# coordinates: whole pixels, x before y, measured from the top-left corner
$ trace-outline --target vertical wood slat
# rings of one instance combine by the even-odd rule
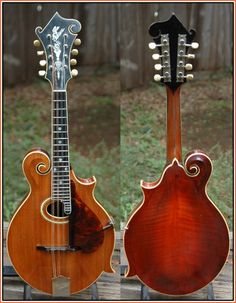
[[[36,38],[34,32],[35,27],[39,25],[45,26],[56,10],[63,16],[67,18],[79,18],[82,24],[82,30],[79,35],[82,40],[79,57],[80,65],[98,67],[102,65],[121,65],[121,88],[132,88],[150,82],[154,73],[153,67],[154,63],[151,58],[152,53],[147,46],[150,39],[148,32],[148,27],[152,22],[169,18],[170,14],[174,12],[187,28],[194,27],[197,31],[196,39],[200,44],[200,49],[196,52],[197,56],[193,63],[194,69],[205,70],[230,69],[232,65],[233,29],[233,4],[229,3],[79,3],[3,3],[4,21],[4,78],[5,84],[10,85],[32,80],[36,77],[39,67],[38,63],[39,59],[36,55],[36,51],[32,45],[32,41]],[[153,14],[158,9],[159,17],[154,19]],[[41,6],[43,10],[37,10]]]

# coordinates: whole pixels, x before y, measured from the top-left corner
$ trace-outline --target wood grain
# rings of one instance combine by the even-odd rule
[[[17,210],[9,226],[7,237],[7,245],[8,251],[11,261],[20,277],[34,288],[52,294],[52,278],[56,276],[62,276],[70,278],[70,293],[76,293],[87,287],[95,281],[103,271],[109,272],[113,272],[110,261],[114,246],[114,232],[113,228],[104,231],[104,238],[102,244],[98,246],[94,252],[88,253],[84,253],[80,251],[72,252],[57,252],[53,254],[50,252],[41,251],[36,248],[37,245],[52,245],[57,246],[64,245],[68,245],[68,223],[54,224],[44,218],[41,212],[41,205],[50,195],[51,176],[50,171],[50,160],[46,153],[39,151],[32,151],[27,154],[23,163],[23,169],[30,186],[30,193]],[[93,193],[96,182],[95,178],[85,179],[77,179],[71,169],[71,179],[75,185],[75,190],[80,199],[98,218],[102,226],[105,226],[110,220],[109,216],[101,206],[95,199]],[[52,265],[56,263],[56,270]],[[41,173],[37,173],[37,168]]]
[[[176,295],[182,295],[191,293],[205,286],[217,276],[225,263],[229,249],[229,235],[226,223],[222,215],[206,195],[205,187],[212,169],[210,159],[202,153],[196,152],[188,156],[184,167],[175,159],[165,170],[160,181],[150,183],[142,182],[142,188],[144,195],[144,202],[130,218],[124,236],[125,251],[129,262],[129,270],[127,276],[137,275],[147,286],[163,294]]]

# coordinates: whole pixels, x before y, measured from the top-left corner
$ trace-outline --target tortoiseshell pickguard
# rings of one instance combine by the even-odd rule
[[[76,190],[75,185],[73,181],[71,181],[72,206],[72,212],[70,216],[70,245],[73,247],[78,247],[82,252],[86,253],[90,253],[96,251],[99,246],[103,243],[104,239],[104,232],[103,227],[99,219],[95,213],[81,200]]]

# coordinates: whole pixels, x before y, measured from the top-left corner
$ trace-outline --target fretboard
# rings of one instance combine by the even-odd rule
[[[70,177],[69,145],[68,122],[67,98],[66,91],[53,91],[52,102],[52,163],[52,185],[51,194],[53,200],[62,202],[64,205],[64,210],[65,214],[71,214],[71,200]]]

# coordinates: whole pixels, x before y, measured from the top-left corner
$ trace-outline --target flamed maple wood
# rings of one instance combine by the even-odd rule
[[[95,177],[87,179],[76,178],[72,169],[70,175],[71,182],[73,183],[72,188],[73,208],[77,207],[77,211],[73,212],[73,218],[69,221],[72,225],[72,243],[76,246],[81,246],[79,251],[71,252],[54,252],[55,259],[53,262],[53,256],[52,252],[38,250],[36,246],[67,246],[69,242],[69,223],[68,217],[61,218],[50,216],[46,210],[47,200],[50,196],[51,180],[50,160],[47,154],[41,150],[33,150],[27,154],[23,162],[23,170],[30,186],[30,192],[26,198],[19,207],[14,215],[9,227],[7,237],[7,245],[10,258],[21,278],[33,287],[50,294],[52,293],[53,265],[54,261],[56,265],[56,275],[70,278],[70,293],[75,293],[87,287],[97,279],[103,271],[109,272],[113,272],[110,261],[114,246],[114,229],[112,228],[99,232],[100,229],[108,224],[110,220],[109,216],[99,203],[95,199],[93,193],[96,183]],[[60,223],[54,224],[59,221]]]
[[[229,235],[227,226],[221,214],[207,196],[205,187],[211,172],[211,163],[208,157],[202,153],[194,152],[188,156],[185,167],[175,159],[166,167],[160,180],[150,183],[142,181],[141,184],[144,196],[144,201],[131,217],[128,223],[124,238],[126,254],[129,262],[129,269],[126,276],[137,275],[146,285],[162,293],[173,295],[181,295],[193,292],[203,287],[213,280],[220,271],[226,261],[229,249]]]

